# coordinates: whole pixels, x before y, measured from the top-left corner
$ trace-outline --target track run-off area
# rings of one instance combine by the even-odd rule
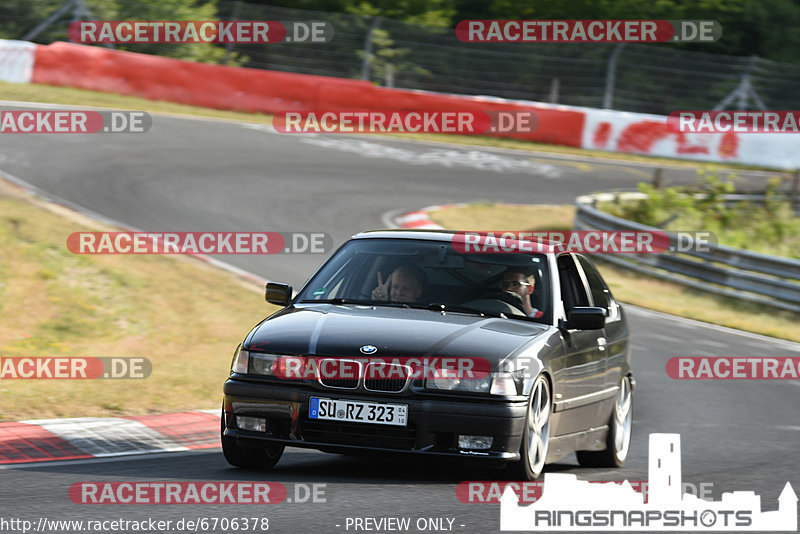
[[[322,135],[280,135],[269,127],[214,120],[154,115],[152,128],[145,134],[45,135],[4,136],[0,154],[0,169],[58,201],[138,230],[328,232],[336,247],[356,232],[385,227],[389,216],[430,205],[480,201],[540,204],[571,204],[578,195],[604,190],[631,189],[654,173],[651,164],[414,141],[374,136]],[[455,491],[460,481],[498,479],[499,472],[468,469],[460,463],[425,462],[402,458],[344,456],[291,448],[271,472],[245,472],[228,466],[219,448],[195,451],[6,466],[0,470],[0,497],[6,517],[76,520],[151,519],[168,520],[268,516],[270,532],[355,532],[351,518],[410,517],[413,532],[417,518],[442,518],[439,530],[474,533],[499,532],[499,504],[460,502]],[[723,492],[748,489],[761,496],[763,510],[776,510],[778,496],[787,481],[800,490],[800,380],[722,381],[682,381],[670,379],[665,370],[667,360],[676,356],[800,356],[800,345],[701,323],[627,306],[632,335],[632,364],[637,380],[631,453],[622,469],[584,469],[570,456],[545,471],[573,473],[586,480],[647,480],[649,433],[680,433],[684,482],[713,488],[710,496],[718,500]],[[70,500],[70,486],[85,481],[136,481],[277,481],[287,488],[287,501],[271,505],[79,505]],[[286,282],[298,287],[324,259],[318,255],[230,255],[215,258],[262,279]],[[690,167],[674,167],[663,173],[670,184],[695,182],[697,173]],[[304,497],[315,483],[325,494],[313,500]],[[758,181],[763,173],[738,171],[738,175]],[[243,336],[251,325],[242,325]]]

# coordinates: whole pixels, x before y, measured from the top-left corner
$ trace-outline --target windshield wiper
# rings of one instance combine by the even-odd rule
[[[535,319],[526,315],[507,314],[502,312],[494,312],[460,305],[437,303],[432,303],[422,307],[435,311],[449,311],[453,312],[477,314],[483,316],[522,320],[533,322],[540,322]]]
[[[340,298],[333,298],[331,299],[321,299],[317,300],[313,299],[306,299],[298,301],[298,303],[314,303],[337,304],[347,304],[370,305],[375,304],[369,300],[363,300]]]
[[[349,304],[371,306],[375,307],[379,306],[408,308],[419,307],[427,310],[427,306],[420,306],[411,304],[395,302],[358,299],[340,298],[334,298],[330,299],[306,299],[298,301],[298,303],[319,303],[340,305],[341,304]]]
[[[438,303],[430,303],[427,305],[421,307],[434,311],[446,311],[462,313],[476,314],[482,316],[501,317],[505,318],[506,315],[502,313],[488,311],[461,305]]]

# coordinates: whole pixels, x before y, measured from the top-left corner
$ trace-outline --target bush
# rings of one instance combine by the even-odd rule
[[[764,202],[730,202],[725,200],[725,196],[736,192],[733,181],[720,179],[714,174],[700,172],[699,185],[658,189],[647,183],[640,183],[637,189],[647,197],[640,200],[622,200],[618,194],[613,201],[598,203],[598,209],[616,216],[669,231],[710,231],[716,234],[719,243],[737,248],[800,259],[800,219],[794,214],[789,199],[777,190],[781,178],[770,179],[766,189]]]

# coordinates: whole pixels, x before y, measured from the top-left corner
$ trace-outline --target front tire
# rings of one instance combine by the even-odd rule
[[[632,429],[632,397],[633,393],[632,382],[630,376],[625,376],[621,382],[615,405],[609,424],[609,430],[606,442],[606,449],[602,451],[577,451],[577,458],[580,465],[588,467],[622,467],[627,457],[630,444]]]
[[[223,411],[221,422],[221,442],[224,455],[228,463],[236,467],[248,469],[260,469],[264,470],[273,468],[280,459],[285,449],[284,445],[272,445],[265,447],[242,447],[238,445],[235,437],[229,437],[224,435],[225,425],[225,415]]]
[[[549,447],[550,423],[552,412],[552,400],[549,381],[544,375],[539,375],[534,384],[529,397],[525,428],[520,451],[521,460],[507,465],[507,473],[516,480],[534,480],[540,476],[544,468]]]

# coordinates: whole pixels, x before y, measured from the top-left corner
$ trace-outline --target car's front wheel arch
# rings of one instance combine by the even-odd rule
[[[549,449],[550,431],[553,407],[552,379],[547,373],[543,372],[538,374],[536,378],[532,383],[528,397],[525,422],[519,451],[520,457],[519,461],[509,463],[507,467],[508,474],[515,479],[526,480],[534,480],[540,476],[545,466]]]
[[[633,392],[635,388],[635,380],[630,372],[622,377],[618,391],[608,424],[608,430],[605,449],[600,451],[577,451],[577,458],[581,466],[592,467],[622,467],[629,453],[632,433],[633,411]]]

